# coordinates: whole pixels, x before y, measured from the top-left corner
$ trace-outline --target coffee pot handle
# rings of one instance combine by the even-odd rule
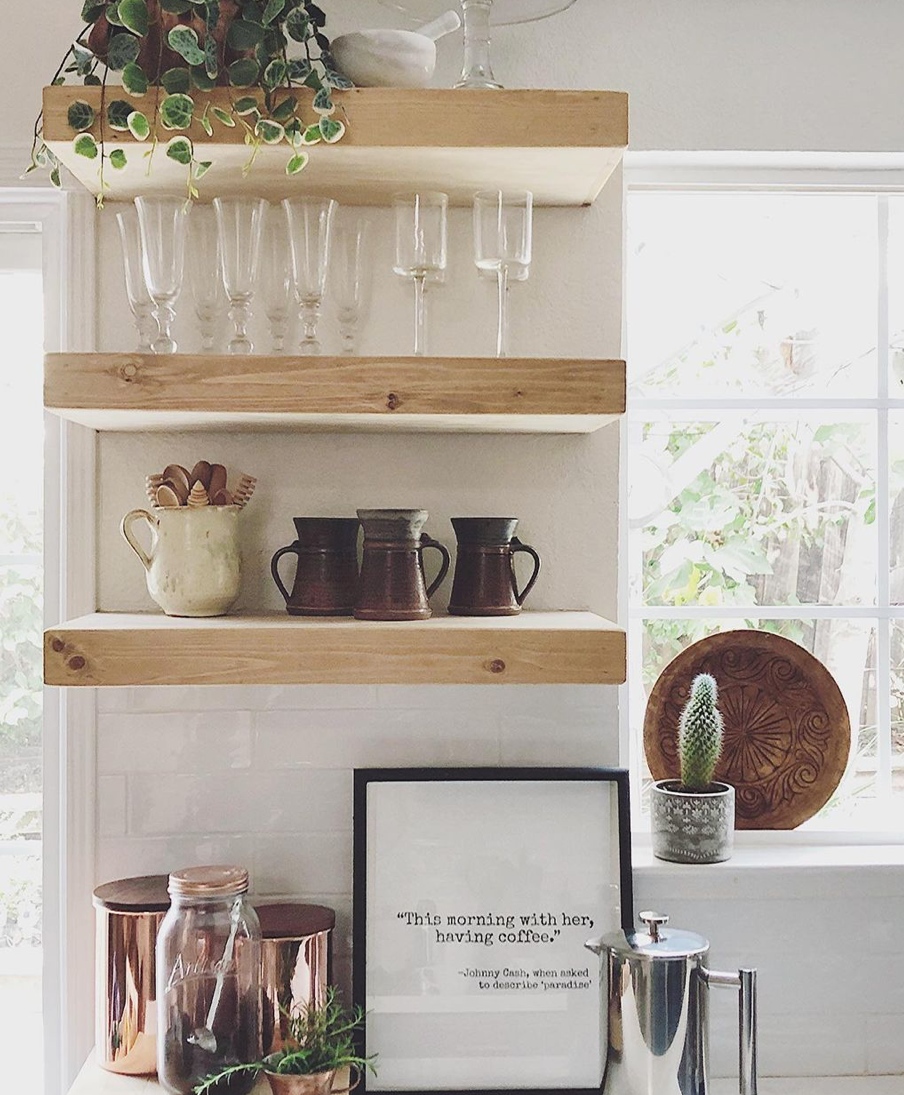
[[[295,542],[279,549],[273,556],[271,560],[271,574],[287,605],[291,597],[279,574],[278,564],[283,555],[290,553],[298,554],[298,543]]]
[[[534,562],[533,572],[526,585],[520,593],[518,592],[513,569],[513,587],[517,604],[521,606],[531,591],[538,577],[541,565],[540,557],[534,548],[521,542],[518,537],[513,537],[511,541],[511,553],[523,552],[529,554]]]
[[[732,987],[739,989],[739,1095],[757,1095],[757,996],[756,985],[757,971],[753,969],[742,969],[735,973],[727,973],[700,969],[705,984],[709,986]]]
[[[424,533],[421,537],[420,545],[421,551],[426,548],[430,547],[439,551],[443,558],[440,570],[438,575],[426,590],[426,596],[428,600],[440,585],[446,576],[450,567],[451,557],[449,551],[444,545]]]

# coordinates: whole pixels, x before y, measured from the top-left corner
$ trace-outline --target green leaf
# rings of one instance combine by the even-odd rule
[[[230,83],[234,86],[245,87],[253,85],[260,72],[260,68],[256,61],[250,58],[242,58],[229,65],[227,71]]]
[[[262,118],[256,123],[254,131],[256,136],[260,138],[265,144],[272,145],[280,143],[285,138],[285,129],[280,123],[267,119]]]
[[[309,161],[309,153],[301,151],[292,155],[286,165],[286,174],[290,176],[297,174],[302,171]]]
[[[76,154],[92,160],[97,158],[98,154],[98,146],[93,136],[86,133],[82,133],[73,141],[73,149]]]
[[[322,115],[330,115],[335,109],[331,95],[331,89],[327,86],[323,86],[315,95],[312,102],[312,107],[314,111]]]
[[[212,31],[208,30],[204,45],[205,63],[205,71],[211,82],[214,82],[219,72],[219,68],[217,46],[217,42],[213,35]]]
[[[291,95],[283,99],[276,108],[271,111],[271,117],[275,120],[281,122],[286,122],[294,115],[297,105],[297,96]]]
[[[159,0],[161,9],[172,14],[183,14],[191,9],[192,5],[190,0]]]
[[[193,168],[193,175],[196,180],[200,180],[208,172],[212,166],[212,161],[202,161],[200,162],[196,162]]]
[[[344,123],[338,120],[326,117],[321,117],[319,124],[320,132],[324,140],[330,144],[338,142],[342,137],[346,130]]]
[[[127,163],[126,153],[121,149],[114,149],[110,154],[109,158],[112,167],[118,170],[124,169]]]
[[[182,136],[178,136],[171,139],[166,146],[166,153],[167,157],[183,165],[187,165],[191,164],[193,156],[193,146],[191,141],[186,137]]]
[[[160,118],[164,128],[171,130],[187,129],[191,125],[194,108],[194,101],[187,94],[173,94],[167,96],[160,105]]]
[[[52,185],[57,188],[61,188],[61,178],[59,165],[56,165],[51,172],[49,177]]]
[[[107,50],[106,65],[113,71],[122,71],[130,63],[136,61],[140,50],[140,41],[133,34],[126,32],[114,35],[111,39]]]
[[[109,4],[105,10],[105,18],[110,25],[118,27],[122,25],[118,10],[119,5],[116,1],[115,3]]]
[[[218,107],[213,107],[212,112],[215,118],[223,125],[229,128],[234,128],[236,125],[235,119],[226,111]]]
[[[214,132],[212,124],[208,116],[210,104],[208,103],[202,115],[199,119],[199,123],[208,137],[213,137]]]
[[[95,73],[90,73],[85,76],[83,82],[85,86],[102,86],[102,81]]]
[[[304,131],[302,135],[302,143],[305,145],[311,145],[319,143],[322,139],[322,135],[319,125],[309,125]]]
[[[105,3],[101,0],[84,0],[81,14],[81,18],[84,23],[94,23],[104,11]]]
[[[80,132],[91,128],[95,120],[96,115],[93,107],[88,103],[82,100],[76,100],[69,104],[67,115],[68,125],[77,132]]]
[[[262,21],[265,26],[269,25],[284,9],[286,0],[268,0],[263,12]]]
[[[127,120],[128,128],[133,137],[139,141],[145,141],[149,137],[150,131],[150,124],[146,115],[140,111],[133,111],[129,116]]]
[[[119,0],[119,15],[122,25],[134,34],[143,37],[148,34],[150,21],[146,0]]]
[[[184,25],[180,25],[170,29],[167,39],[168,45],[190,65],[202,65],[205,61],[204,52],[200,45],[196,31],[190,27]]]
[[[130,102],[121,99],[112,101],[107,108],[107,121],[111,128],[117,131],[128,131],[128,119],[134,108]]]
[[[312,68],[311,63],[305,58],[295,59],[290,61],[288,67],[288,75],[289,79],[297,81],[303,81],[310,75]]]
[[[263,74],[263,86],[271,90],[281,85],[285,81],[287,73],[287,63],[281,59],[275,59],[268,64]]]
[[[325,74],[326,81],[335,89],[344,90],[354,88],[354,83],[348,77],[334,69],[327,68]]]
[[[61,86],[65,84],[65,76],[57,76],[52,82],[52,86]]]
[[[96,59],[94,53],[80,43],[76,42],[72,46],[75,69],[80,76],[84,76],[88,74]]]
[[[305,42],[312,32],[311,23],[304,9],[299,6],[290,11],[285,19],[284,26],[286,33],[294,40],[300,42]]]
[[[174,67],[164,72],[159,81],[169,94],[185,93],[189,90],[191,81],[189,70],[181,67]]]
[[[193,66],[190,70],[190,79],[192,86],[202,91],[211,91],[216,85],[216,81],[209,76],[205,68],[200,66]]]
[[[233,108],[235,113],[240,116],[246,116],[258,110],[258,100],[252,96],[245,96],[236,100],[233,104]]]
[[[147,92],[149,84],[148,78],[141,67],[136,62],[131,62],[124,67],[122,74],[122,80],[124,89],[131,94],[135,96],[142,96]]]
[[[233,21],[227,33],[227,44],[235,50],[242,51],[254,48],[264,39],[264,28],[260,25],[244,19]]]

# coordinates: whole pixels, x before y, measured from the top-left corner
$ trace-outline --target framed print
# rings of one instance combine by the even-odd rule
[[[620,928],[633,929],[627,771],[610,769],[461,768],[457,769],[372,769],[355,771],[354,846],[354,996],[367,1013],[362,1050],[377,1055],[377,1077],[367,1076],[366,1090],[379,1093],[537,1091],[589,1092],[600,1087],[604,1068],[605,1004],[598,958],[583,947],[586,940]]]

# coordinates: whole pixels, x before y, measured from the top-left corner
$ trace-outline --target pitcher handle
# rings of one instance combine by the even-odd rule
[[[429,547],[437,550],[442,554],[443,559],[439,573],[435,579],[426,590],[426,597],[429,599],[443,581],[448,573],[451,561],[451,557],[447,548],[442,544],[426,534],[422,534],[420,545],[421,550]]]
[[[291,597],[283,582],[279,573],[278,565],[279,561],[285,554],[290,553],[298,554],[298,541],[281,548],[273,555],[271,562],[271,574],[287,605]]]
[[[349,1065],[349,1071],[350,1077],[354,1072],[354,1079],[349,1086],[342,1088],[331,1088],[331,1095],[346,1095],[357,1087],[362,1078],[361,1070],[355,1065]]]
[[[533,572],[524,589],[519,593],[517,589],[514,566],[512,571],[513,579],[513,588],[517,604],[521,606],[531,591],[540,572],[541,562],[539,555],[533,547],[522,543],[518,537],[513,537],[511,541],[511,548],[512,554],[523,552],[529,554],[534,562]]]
[[[756,985],[757,971],[753,969],[742,969],[735,973],[726,973],[700,969],[705,984],[720,987],[733,987],[739,989],[739,1095],[757,1095],[757,994]]]
[[[123,537],[141,561],[146,571],[151,568],[152,558],[145,551],[132,532],[132,526],[137,519],[144,519],[151,529],[156,543],[157,532],[159,525],[159,519],[146,510],[142,509],[135,509],[126,514],[121,521],[120,530]],[[154,549],[152,545],[152,554]]]

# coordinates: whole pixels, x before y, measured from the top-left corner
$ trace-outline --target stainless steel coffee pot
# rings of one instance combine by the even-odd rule
[[[602,1095],[707,1095],[707,1079],[709,986],[723,986],[739,988],[739,1047],[740,1095],[756,1095],[756,970],[743,968],[736,974],[711,971],[705,965],[710,942],[698,934],[665,928],[669,918],[653,912],[641,912],[640,917],[647,930],[629,934],[618,932],[586,942],[586,948],[605,958],[608,969],[608,1021],[607,1050]]]

